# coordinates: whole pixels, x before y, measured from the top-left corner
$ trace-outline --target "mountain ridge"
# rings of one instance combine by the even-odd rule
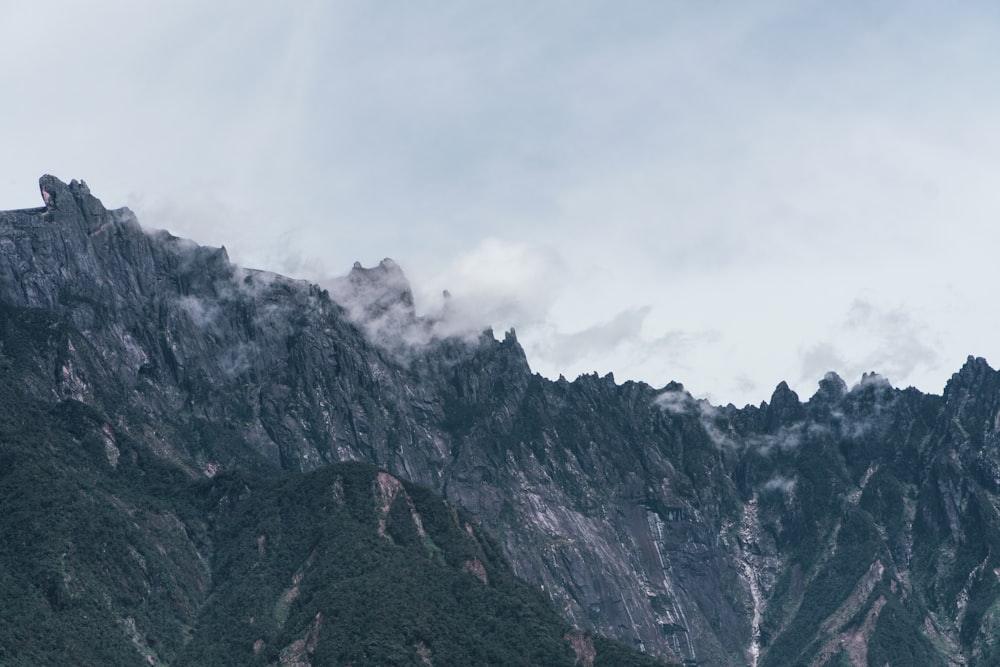
[[[110,467],[125,435],[195,479],[238,469],[267,475],[307,471],[343,461],[364,460],[436,491],[468,512],[499,543],[517,574],[545,590],[573,625],[605,633],[668,660],[704,665],[989,664],[997,658],[999,501],[1000,374],[973,356],[937,395],[893,387],[873,373],[849,389],[840,377],[827,375],[805,403],[784,382],[759,406],[712,406],[671,383],[660,389],[595,374],[552,381],[533,373],[515,336],[448,337],[413,315],[394,263],[377,270],[357,266],[350,296],[300,281],[232,266],[224,250],[203,248],[161,232],[145,232],[126,208],[108,212],[84,185],[43,176],[44,208],[0,213],[0,302],[49,318],[21,357],[32,361],[21,370],[29,393],[44,404],[82,404],[102,415],[94,435]],[[412,332],[402,346],[374,343],[373,332]],[[389,277],[384,292],[365,277]]]

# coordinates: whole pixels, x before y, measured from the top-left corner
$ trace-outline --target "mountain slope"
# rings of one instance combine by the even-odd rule
[[[462,508],[495,539],[517,574],[544,589],[572,624],[608,634],[658,656],[705,665],[990,664],[996,661],[998,524],[1000,377],[983,360],[971,358],[939,397],[895,388],[873,374],[851,389],[831,374],[805,403],[782,383],[768,402],[739,409],[695,400],[676,383],[660,388],[593,375],[553,382],[532,373],[512,331],[503,339],[447,336],[448,324],[415,317],[411,293],[398,266],[388,260],[370,270],[357,266],[341,282],[323,288],[230,265],[223,250],[203,248],[161,232],[145,232],[127,210],[106,211],[83,184],[42,177],[44,208],[0,214],[0,301],[4,306],[4,343],[26,398],[42,415],[76,406],[95,416],[88,436],[92,453],[117,472],[137,462],[174,471],[188,479],[309,471],[350,459],[369,462],[437,492]],[[181,598],[198,589],[197,568],[177,579]],[[200,529],[190,529],[192,549],[198,549]]]
[[[336,464],[308,473],[263,477],[239,468],[210,478],[193,476],[110,424],[105,414],[72,398],[48,403],[25,395],[36,359],[63,333],[55,322],[36,311],[0,306],[3,354],[0,364],[0,525],[0,665],[345,665],[648,665],[663,664],[571,628],[541,592],[516,578],[497,546],[461,513],[430,491],[404,482],[365,463]]]

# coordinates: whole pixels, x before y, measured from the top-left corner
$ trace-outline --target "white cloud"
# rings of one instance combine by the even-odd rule
[[[848,377],[858,377],[865,373],[876,371],[901,387],[919,381],[926,370],[936,370],[941,364],[939,335],[929,325],[919,321],[906,308],[899,306],[885,308],[863,299],[855,299],[843,317],[828,333],[833,339],[817,343],[801,354],[803,375],[817,375],[821,371],[834,369]],[[870,382],[872,378],[866,378],[862,382]]]
[[[780,427],[776,433],[751,436],[747,441],[747,445],[756,449],[764,456],[769,456],[775,448],[783,452],[787,452],[796,449],[801,445],[804,434],[804,424],[799,423]]]
[[[418,277],[413,280],[417,313],[434,320],[434,331],[437,336],[478,336],[484,329],[492,327],[497,335],[514,327],[519,332],[536,329],[547,321],[552,305],[564,283],[563,267],[557,254],[545,248],[495,237],[486,237],[472,247],[461,251],[436,266],[417,273]]]
[[[791,478],[780,475],[775,475],[764,483],[762,487],[763,491],[776,491],[786,495],[789,495],[793,493],[797,484],[796,478]]]
[[[183,296],[178,299],[178,305],[182,311],[186,313],[194,325],[200,328],[208,328],[212,326],[219,314],[219,310],[217,305],[208,303],[197,297],[191,296]]]
[[[742,443],[735,433],[732,427],[721,410],[705,399],[696,399],[687,392],[679,389],[668,389],[657,396],[655,400],[656,404],[668,413],[677,416],[691,415],[697,418],[702,429],[711,442],[718,448],[731,449],[740,447]]]
[[[656,404],[669,413],[676,415],[693,414],[696,410],[695,402],[692,396],[684,391],[679,391],[671,390],[662,392],[656,399]]]

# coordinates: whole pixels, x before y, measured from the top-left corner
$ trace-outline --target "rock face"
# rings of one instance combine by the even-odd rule
[[[1000,597],[1000,374],[972,357],[939,396],[894,388],[873,373],[851,389],[833,374],[804,402],[782,382],[768,402],[739,409],[695,400],[677,383],[660,388],[593,375],[553,382],[532,373],[513,332],[498,342],[488,331],[474,341],[435,337],[433,325],[414,316],[412,295],[399,267],[388,259],[373,269],[356,268],[328,291],[304,282],[232,266],[225,252],[142,229],[128,209],[107,211],[83,184],[44,176],[40,181],[45,208],[0,213],[0,301],[10,312],[43,314],[50,323],[24,374],[26,390],[39,402],[83,404],[99,415],[108,466],[120,465],[117,440],[126,437],[197,478],[239,469],[268,474],[313,470],[338,461],[366,461],[438,492],[470,513],[502,546],[518,575],[544,589],[578,628],[600,631],[652,654],[693,665],[955,665],[1000,664],[998,601]]]

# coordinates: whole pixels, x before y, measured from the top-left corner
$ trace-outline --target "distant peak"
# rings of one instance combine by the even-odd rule
[[[395,261],[390,258],[384,258],[376,265],[370,268],[365,268],[360,261],[354,261],[351,271],[351,275],[357,273],[363,275],[396,274],[403,275],[402,269]]]
[[[946,387],[945,392],[949,393],[959,387],[971,390],[985,382],[990,378],[995,375],[996,371],[989,365],[985,358],[970,355],[960,370],[952,375]]]
[[[817,391],[813,397],[833,403],[839,402],[848,392],[848,388],[846,382],[836,373],[831,371],[825,374],[823,378],[818,382],[819,386]]]
[[[40,193],[48,213],[52,214],[57,212],[77,216],[82,212],[85,222],[92,222],[107,212],[100,200],[93,196],[87,184],[81,180],[72,180],[68,185],[52,174],[45,174],[39,178]]]
[[[332,298],[348,310],[352,319],[373,329],[403,330],[415,320],[414,297],[409,283],[400,267],[393,260],[386,258],[373,268],[366,268],[359,262],[355,262],[348,275],[331,282],[328,286]]]
[[[980,373],[984,371],[991,371],[993,370],[985,358],[969,355],[965,363],[959,373]]]
[[[769,406],[767,408],[768,419],[781,421],[796,418],[802,410],[802,405],[796,392],[791,389],[785,381],[781,381],[777,386],[772,394]]]
[[[39,178],[39,187],[42,198],[45,205],[50,211],[60,207],[66,201],[72,198],[72,193],[68,185],[53,175],[46,174]]]
[[[779,407],[791,404],[795,405],[799,404],[799,398],[796,392],[793,391],[785,381],[781,381],[777,386],[772,394],[771,401],[771,406]]]
[[[364,292],[366,296],[373,299],[376,303],[379,310],[391,304],[401,303],[412,310],[414,303],[411,287],[400,266],[390,258],[385,258],[377,265],[371,268],[364,268],[360,262],[355,262],[347,278],[356,291]]]
[[[891,383],[888,379],[876,372],[872,371],[873,372],[864,372],[861,379],[858,384],[851,389],[860,389],[868,387],[875,387],[879,389],[891,389],[892,387]]]

